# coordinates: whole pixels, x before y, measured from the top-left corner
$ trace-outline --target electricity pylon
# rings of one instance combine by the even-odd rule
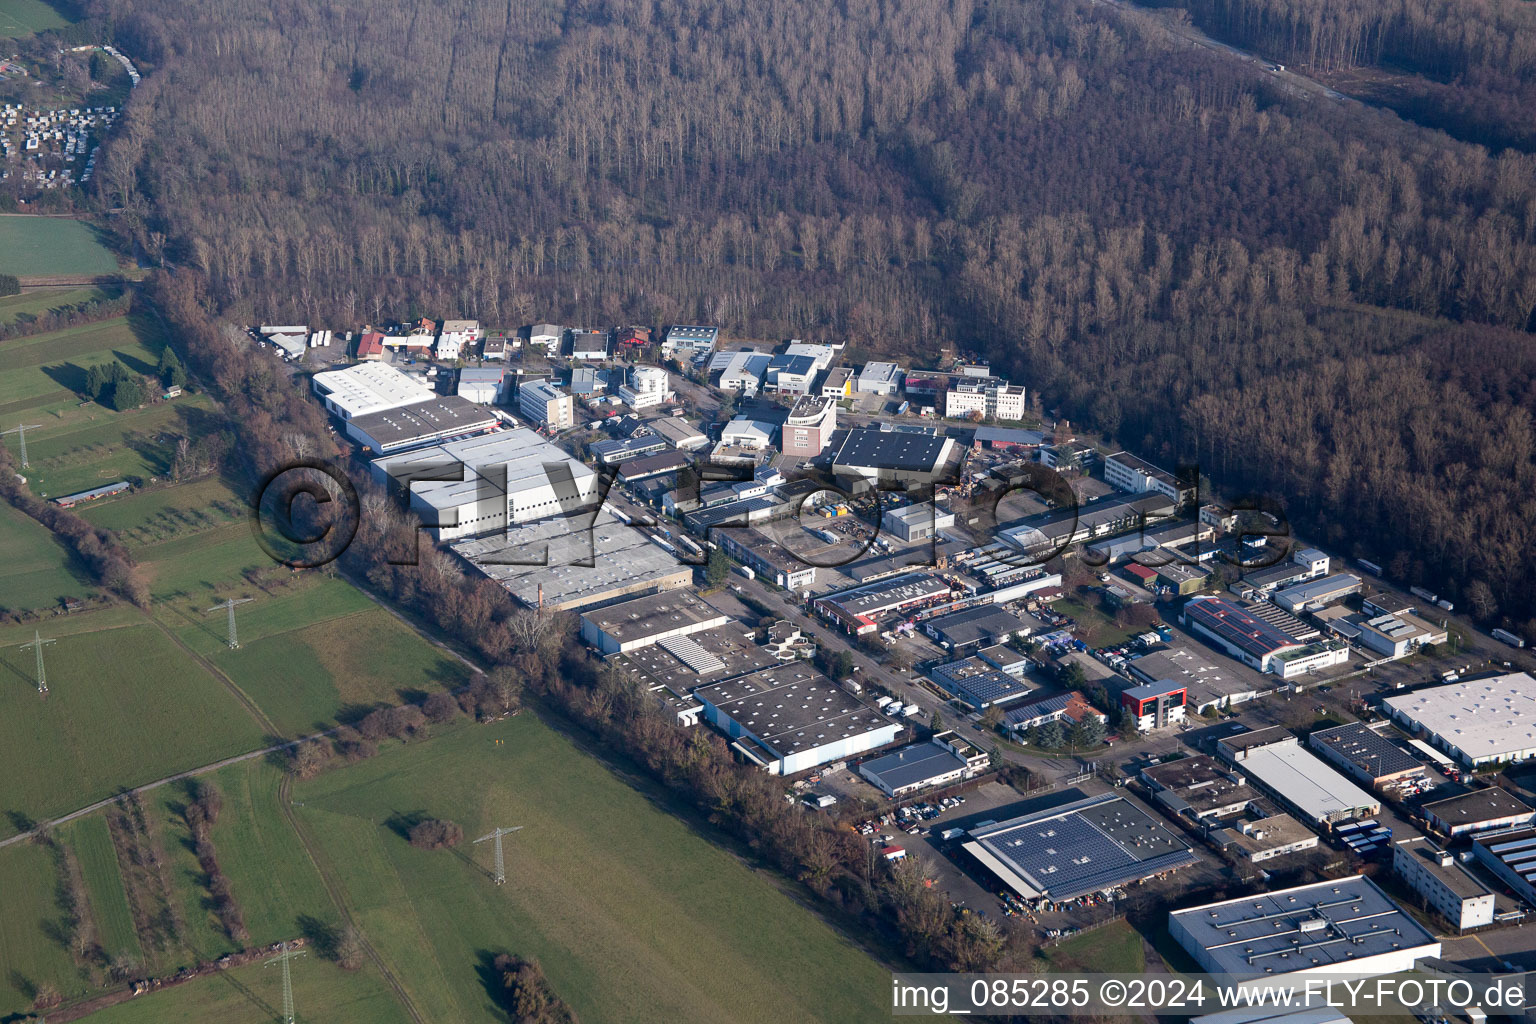
[[[205,610],[205,614],[211,613],[223,609],[227,610],[228,617],[227,632],[227,641],[229,649],[233,650],[239,647],[237,635],[234,609],[236,605],[252,602],[252,598],[238,599],[230,598],[217,605]]]
[[[517,826],[510,828],[497,828],[493,832],[473,841],[476,845],[493,839],[494,857],[494,882],[499,885],[504,883],[506,878],[502,837],[520,830],[525,826]]]
[[[49,638],[41,638],[39,632],[34,630],[34,641],[20,645],[21,650],[34,649],[36,658],[36,681],[39,693],[45,695],[49,692],[46,680],[43,650],[45,646],[55,644],[57,640]]]
[[[265,967],[280,965],[282,974],[283,992],[282,1020],[284,1024],[296,1024],[291,977],[291,961],[306,954],[304,950],[290,950],[286,941],[281,943],[280,952],[266,962]]]
[[[25,432],[30,429],[38,429],[41,425],[36,424],[21,424],[14,428],[4,431],[0,431],[0,435],[15,433],[19,435],[20,467],[24,469],[29,467],[28,457],[25,439]]]

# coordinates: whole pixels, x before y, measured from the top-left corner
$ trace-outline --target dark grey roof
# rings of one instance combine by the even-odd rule
[[[940,616],[925,622],[924,627],[934,631],[943,639],[956,646],[963,646],[1017,633],[1029,633],[1029,629],[1019,617],[996,605],[983,605]]]
[[[1422,811],[1452,826],[1464,825],[1533,813],[1533,809],[1508,791],[1495,787],[1489,787],[1441,800],[1425,803],[1421,807]]]
[[[1325,752],[1329,751],[1373,778],[1382,778],[1422,768],[1422,763],[1401,747],[1359,722],[1315,731],[1308,738],[1314,749]]]
[[[870,428],[858,428],[849,431],[835,457],[834,465],[910,471],[930,471],[935,469],[944,451],[947,438],[927,434],[902,431],[886,431]]]
[[[860,765],[861,774],[875,777],[889,790],[897,790],[948,774],[965,767],[966,762],[948,749],[931,742],[908,746]]]

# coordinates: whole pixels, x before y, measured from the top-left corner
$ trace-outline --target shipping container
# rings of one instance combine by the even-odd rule
[[[1356,564],[1362,569],[1378,577],[1382,576],[1382,570],[1380,566],[1372,562],[1361,559],[1357,559]]]
[[[1511,646],[1518,648],[1524,648],[1526,643],[1524,639],[1512,633],[1502,629],[1495,629],[1491,631],[1493,637]]]

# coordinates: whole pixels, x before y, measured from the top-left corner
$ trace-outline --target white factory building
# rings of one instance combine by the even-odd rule
[[[1268,980],[1299,973],[1338,975],[1353,978],[1368,978],[1410,971],[1419,959],[1441,956],[1441,943],[1372,881],[1359,875],[1257,894],[1172,912],[1169,916],[1170,934],[1207,973]]]
[[[374,473],[410,490],[410,505],[434,539],[453,540],[503,530],[510,526],[589,508],[598,500],[598,474],[531,430],[517,429],[487,434],[373,461]]]
[[[1272,727],[1220,739],[1217,744],[1217,753],[1242,772],[1250,782],[1303,821],[1316,828],[1329,829],[1338,824],[1380,813],[1381,802],[1301,746],[1299,739],[1283,727]]]
[[[343,369],[316,373],[312,379],[313,389],[328,410],[344,421],[429,400],[434,397],[434,392],[403,372],[383,363],[363,362]]]
[[[692,641],[680,642],[691,634],[725,625],[731,621],[730,617],[707,604],[689,589],[660,592],[583,613],[581,617],[581,637],[605,656],[659,644],[671,654],[674,650],[687,651]]]
[[[1518,761],[1536,757],[1536,679],[1521,671],[1493,677],[1428,688],[1385,699],[1384,706],[1398,723],[1419,734],[1468,767],[1507,761]]]

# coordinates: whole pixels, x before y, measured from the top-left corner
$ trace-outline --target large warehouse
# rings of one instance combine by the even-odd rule
[[[859,774],[890,797],[898,799],[910,793],[964,779],[986,768],[991,760],[987,754],[950,731],[934,735],[929,742],[914,744],[865,762],[859,766]]]
[[[608,507],[600,507],[595,519],[591,516],[558,517],[510,526],[504,533],[453,542],[452,549],[506,589],[525,606],[554,612],[595,607],[626,597],[690,586],[693,581],[693,566],[680,562],[674,549],[664,548],[655,539],[623,522]]]
[[[1381,801],[1326,765],[1323,761],[1303,748],[1295,735],[1280,726],[1223,738],[1217,745],[1218,753],[1242,772],[1255,785],[1302,820],[1316,827],[1323,828],[1380,812]]]
[[[383,363],[363,362],[344,369],[317,373],[312,378],[313,389],[330,412],[343,420],[349,421],[355,418],[428,400],[434,397],[434,392],[403,372]]]
[[[1167,873],[1195,864],[1198,858],[1183,840],[1135,805],[1115,794],[1103,794],[972,830],[964,848],[1024,899],[1063,902]]]
[[[1383,702],[1395,721],[1426,736],[1431,742],[1467,766],[1528,759],[1536,755],[1536,679],[1521,671],[1493,677],[1429,688],[1387,698]]]
[[[1306,972],[1371,977],[1409,971],[1420,958],[1440,956],[1441,944],[1411,915],[1401,909],[1367,877],[1355,876],[1233,899],[1169,913],[1170,935],[1208,972],[1249,978]]]
[[[832,468],[835,475],[873,484],[877,481],[898,482],[933,482],[955,449],[953,439],[924,432],[905,430],[882,430],[871,426],[849,430],[833,459]]]
[[[782,664],[740,677],[700,687],[693,694],[704,706],[705,718],[735,741],[732,745],[750,760],[774,774],[788,776],[830,762],[847,759],[893,742],[903,728],[853,697],[834,682],[803,662]]]
[[[1402,747],[1362,723],[1356,722],[1311,732],[1308,738],[1309,746],[1364,785],[1373,787],[1424,775],[1425,765]]]
[[[469,438],[373,461],[375,476],[391,478],[400,487],[410,486],[410,505],[432,536],[440,540],[452,540],[506,529],[510,526],[593,507],[598,497],[598,474],[534,432],[523,427]]]
[[[691,590],[684,589],[648,595],[583,613],[581,617],[581,637],[605,656],[625,652],[724,625],[731,621],[729,616],[707,604]]]

